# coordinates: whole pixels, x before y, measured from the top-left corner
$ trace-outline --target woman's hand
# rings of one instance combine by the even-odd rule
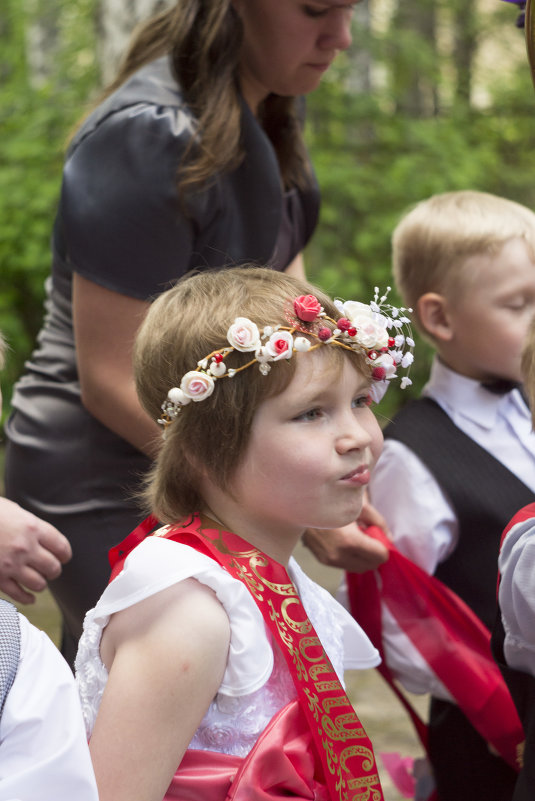
[[[388,560],[388,551],[381,543],[367,535],[355,522],[339,529],[329,530],[308,529],[303,538],[304,545],[309,548],[321,563],[329,566],[341,568],[350,572],[360,573],[375,569]]]
[[[388,560],[388,551],[384,545],[366,534],[365,528],[371,525],[379,526],[388,536],[388,528],[385,520],[369,502],[366,496],[361,513],[357,521],[338,529],[328,530],[308,529],[303,538],[304,545],[309,548],[321,563],[333,567],[341,568],[350,572],[360,573],[377,568]]]

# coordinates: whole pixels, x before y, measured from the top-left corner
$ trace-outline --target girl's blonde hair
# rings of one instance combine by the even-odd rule
[[[469,258],[476,255],[495,254],[512,238],[523,238],[535,261],[535,214],[524,206],[508,199],[482,192],[467,190],[435,195],[419,203],[404,216],[394,231],[392,239],[393,269],[396,286],[405,304],[414,309],[414,321],[421,331],[425,333],[418,318],[417,301],[424,293],[431,292],[452,296],[471,280],[466,263]]]
[[[236,317],[246,317],[255,322],[261,332],[265,325],[289,325],[286,315],[296,296],[314,294],[329,316],[337,319],[339,314],[331,299],[309,283],[271,270],[250,266],[187,276],[153,302],[139,331],[134,348],[134,374],[140,402],[154,421],[161,417],[161,405],[172,387],[179,386],[185,373],[196,368],[199,361],[227,345],[227,330]],[[256,364],[230,378],[218,379],[212,395],[201,402],[193,402],[182,408],[177,417],[169,426],[154,467],[147,481],[144,496],[148,509],[163,522],[175,522],[200,509],[203,501],[197,490],[201,469],[222,488],[227,489],[235,469],[247,446],[254,414],[264,400],[284,390],[294,375],[297,358],[307,358],[305,353],[275,363],[268,375],[262,375]],[[348,357],[364,374],[368,374],[363,355],[332,346],[321,348],[338,367]],[[237,367],[250,361],[252,354],[235,351],[224,360],[228,367]]]

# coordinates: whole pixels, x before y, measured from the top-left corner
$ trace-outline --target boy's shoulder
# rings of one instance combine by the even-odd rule
[[[21,634],[19,614],[14,606],[6,600],[0,599],[0,630],[2,634],[0,641],[0,717],[3,710],[7,696],[13,684],[18,669],[21,649]]]

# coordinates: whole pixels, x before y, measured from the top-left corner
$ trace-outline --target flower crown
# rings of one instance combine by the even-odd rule
[[[390,380],[397,376],[398,365],[408,371],[401,379],[402,390],[412,384],[408,374],[413,358],[414,343],[409,319],[404,313],[413,309],[398,308],[385,304],[390,288],[379,299],[379,289],[375,287],[374,300],[367,304],[354,301],[333,301],[341,316],[337,321],[328,316],[314,295],[298,296],[284,313],[289,325],[265,325],[260,333],[258,326],[248,318],[238,316],[226,332],[229,345],[211,353],[198,362],[197,368],[186,373],[181,379],[180,386],[171,388],[161,407],[162,415],[158,423],[166,427],[176,418],[182,407],[193,401],[200,402],[212,395],[217,380],[234,377],[238,373],[256,364],[263,375],[270,373],[272,363],[292,357],[294,353],[307,352],[325,345],[333,345],[364,354],[376,384],[372,388],[372,399],[377,402],[382,398]],[[226,367],[225,358],[234,351],[255,354],[248,362],[236,368]],[[299,332],[318,340],[315,344],[304,336],[295,336]]]

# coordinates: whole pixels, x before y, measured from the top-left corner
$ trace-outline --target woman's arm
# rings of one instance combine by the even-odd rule
[[[83,404],[90,413],[104,425],[152,458],[159,448],[160,434],[158,427],[143,410],[136,395],[132,368],[132,348],[137,331],[149,304],[145,302],[107,289],[74,273],[73,278],[73,319],[77,358]]]
[[[110,672],[90,742],[90,748],[101,801],[161,801],[188,746],[222,680],[227,662],[230,633],[228,617],[212,591],[194,579],[188,579],[112,616],[104,632],[101,644],[102,657]]]
[[[306,276],[303,253],[301,251],[285,269],[285,273],[293,277],[298,279],[307,280]]]

